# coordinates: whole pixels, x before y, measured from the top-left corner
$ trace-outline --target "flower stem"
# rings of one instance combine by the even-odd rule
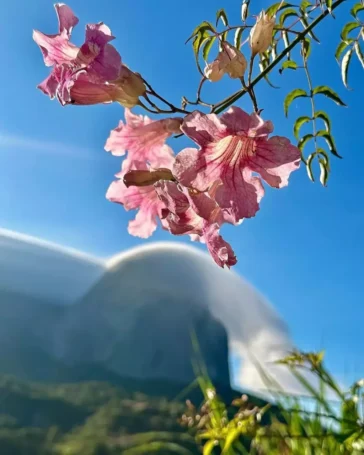
[[[157,93],[145,79],[143,79],[144,84],[148,87],[149,91],[149,94],[153,96],[161,101],[170,108],[170,111],[162,110],[160,110],[160,113],[179,113],[188,114],[191,112],[184,109],[179,108],[175,106],[160,95]]]
[[[323,20],[326,16],[330,15],[332,11],[336,9],[339,5],[346,0],[336,0],[332,5],[331,12],[327,9],[320,14],[310,25],[297,35],[297,37],[291,42],[289,46],[283,50],[281,54],[256,77],[250,84],[249,88],[252,88],[274,68],[296,45],[305,38],[308,33]],[[226,109],[247,93],[247,89],[243,88],[220,102],[214,105],[211,112],[218,114]]]

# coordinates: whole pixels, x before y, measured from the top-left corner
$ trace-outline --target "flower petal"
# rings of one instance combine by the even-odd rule
[[[157,227],[158,212],[159,206],[158,208],[159,201],[146,203],[142,206],[136,215],[135,219],[129,222],[128,229],[129,234],[145,239],[150,237],[153,234]]]
[[[195,234],[202,236],[203,219],[196,214],[190,206],[187,197],[175,182],[165,181],[161,181],[154,185],[158,196],[165,206],[162,210],[162,226],[174,235]]]
[[[260,116],[255,113],[249,115],[239,107],[233,106],[225,113],[221,117],[221,121],[226,127],[229,134],[240,134],[244,132],[250,137],[266,136],[273,131],[273,126],[272,122],[268,121],[264,121]]]
[[[198,111],[195,111],[185,117],[182,125],[181,129],[185,134],[202,147],[207,144],[211,143],[211,142],[220,138],[224,137],[226,132],[226,128],[215,114],[211,114],[205,115]]]
[[[65,4],[61,3],[54,4],[58,18],[59,26],[59,32],[61,33],[65,30],[69,38],[70,37],[73,29],[78,23],[79,19],[73,13],[72,9]]]
[[[227,210],[231,216],[235,223],[244,218],[253,217],[259,209],[259,202],[264,194],[264,189],[260,181],[257,177],[252,177],[250,169],[241,169],[241,164],[237,161],[225,162],[223,156],[230,144],[225,140],[206,148],[204,154],[195,149],[185,149],[177,155],[173,169],[173,173],[182,185],[194,188],[203,192],[209,189],[216,181],[221,180],[221,185],[217,188],[215,198],[221,209]]]
[[[53,71],[46,79],[37,86],[43,93],[47,95],[52,99],[54,99],[57,93],[58,85],[59,83]]]
[[[112,34],[110,28],[102,22],[94,24],[87,24],[86,28],[85,39],[85,43],[91,42],[98,45],[99,47],[103,47],[115,38]]]
[[[119,94],[117,87],[103,83],[95,83],[87,79],[87,74],[84,74],[83,77],[79,77],[70,84],[70,93],[71,101],[68,101],[63,98],[61,101],[62,104],[66,104],[70,103],[78,105],[92,105],[106,103],[110,103],[116,100]]]
[[[160,217],[163,204],[158,197],[154,187],[155,186],[139,187],[132,186],[127,188],[123,182],[122,177],[128,169],[147,169],[146,163],[135,162],[123,164],[123,171],[118,175],[120,180],[112,182],[106,194],[106,198],[112,201],[123,205],[126,210],[139,209],[135,219],[129,222],[128,231],[131,235],[137,236],[143,238],[148,238],[155,230],[157,226],[157,218]]]
[[[43,55],[45,66],[52,66],[56,64],[68,63],[73,61],[77,57],[79,50],[79,48],[69,42],[67,34],[65,30],[59,35],[46,35],[39,31],[35,30],[33,32],[33,37],[34,41],[38,44]]]
[[[220,207],[228,213],[236,223],[245,218],[253,217],[259,209],[259,203],[264,195],[264,188],[259,177],[253,177],[248,169],[239,170],[232,167],[229,167],[224,176],[223,184],[216,190],[216,200]]]
[[[205,242],[208,249],[211,255],[214,260],[222,269],[225,265],[229,268],[237,263],[236,257],[229,243],[224,240],[219,233],[219,226],[217,223],[213,224],[209,224],[205,222],[203,232]]]
[[[51,66],[55,64],[60,64],[70,62],[76,58],[79,50],[76,46],[69,42],[73,27],[77,25],[79,21],[71,9],[66,5],[58,2],[55,7],[59,25],[59,33],[48,35],[36,30],[33,31],[33,39],[39,46],[42,52],[46,66]]]
[[[174,131],[178,130],[181,120],[177,118],[154,121],[145,116],[139,116],[135,115],[127,109],[125,112],[126,124],[120,122],[117,128],[111,132],[104,149],[117,156],[123,155],[128,149],[130,159],[140,161],[148,161],[153,168],[164,167],[170,168],[174,160],[172,149],[165,144],[166,139],[172,135]]]
[[[286,138],[278,136],[274,136],[268,140],[259,140],[257,143],[255,154],[249,161],[249,166],[252,171],[259,173],[264,180],[272,187],[281,188],[288,185],[288,181],[290,173],[298,169],[300,165],[300,150],[295,146]]]

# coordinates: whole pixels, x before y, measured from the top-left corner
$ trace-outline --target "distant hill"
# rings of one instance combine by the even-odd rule
[[[199,453],[193,439],[177,421],[185,409],[181,393],[184,385],[163,381],[150,382],[120,379],[118,385],[112,385],[105,382],[86,382],[74,384],[41,384],[18,380],[12,377],[0,376],[0,455],[114,455],[122,453],[125,449],[149,442],[161,441],[160,455],[172,453],[163,449],[163,442],[175,442],[187,448],[194,454]],[[219,394],[228,402],[240,394],[228,388],[218,387]],[[202,397],[198,389],[188,391],[188,397],[196,403],[200,402]],[[253,403],[261,405],[262,401],[253,398]],[[177,395],[181,396],[176,402]]]

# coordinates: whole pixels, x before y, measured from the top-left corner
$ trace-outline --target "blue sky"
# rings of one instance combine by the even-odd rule
[[[268,188],[257,216],[238,227],[225,227],[222,233],[233,246],[239,260],[236,270],[247,278],[271,300],[289,325],[297,345],[304,349],[327,349],[328,362],[341,380],[357,379],[364,372],[363,344],[361,332],[364,317],[362,275],[362,254],[364,250],[363,172],[362,127],[363,72],[355,57],[350,72],[350,85],[356,90],[348,91],[342,86],[339,68],[333,56],[341,26],[348,17],[349,4],[343,3],[336,22],[330,19],[317,30],[323,44],[316,45],[309,63],[315,85],[328,84],[338,91],[349,107],[341,108],[322,98],[318,105],[330,112],[337,146],[344,160],[332,159],[332,173],[327,189],[309,181],[304,168],[292,175],[289,187],[279,191]],[[63,108],[55,101],[51,102],[35,87],[49,73],[31,36],[33,27],[50,34],[55,32],[57,25],[52,1],[27,2],[16,0],[3,6],[0,21],[2,33],[2,70],[0,74],[1,103],[0,108],[0,226],[40,237],[102,256],[108,256],[144,241],[126,234],[127,221],[134,215],[105,200],[106,189],[120,167],[120,160],[104,152],[103,147],[109,132],[123,116],[123,109],[117,105]],[[169,0],[147,1],[122,0],[96,1],[73,0],[69,4],[81,20],[73,35],[74,43],[81,43],[85,23],[103,21],[109,25],[117,39],[114,43],[128,66],[139,72],[164,96],[179,104],[182,95],[193,98],[199,80],[190,46],[183,43],[196,24],[204,20],[214,20],[215,11],[225,2],[214,0],[175,2]],[[264,118],[273,120],[276,134],[292,137],[293,118],[310,113],[308,101],[298,101],[292,104],[289,119],[283,117],[283,95],[296,86],[306,87],[303,74],[288,71],[282,76],[276,73],[271,79],[282,88],[276,91],[263,82],[257,92]],[[205,96],[217,101],[239,87],[236,81],[227,81],[220,85],[210,84]],[[227,9],[231,23],[238,24],[240,5],[237,0],[229,2]],[[171,144],[176,152],[188,144],[187,140],[172,139]],[[159,230],[150,240],[173,240],[167,233]],[[251,109],[249,100],[245,98],[237,104],[247,110]],[[268,3],[253,1],[256,13]],[[178,242],[190,241],[186,238],[172,238]]]

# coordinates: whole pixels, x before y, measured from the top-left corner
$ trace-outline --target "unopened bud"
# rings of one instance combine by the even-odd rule
[[[206,66],[204,70],[205,77],[211,81],[212,82],[219,82],[225,73],[224,68],[221,67],[221,63],[218,58],[215,60],[211,63],[207,65]]]
[[[265,52],[269,47],[271,43],[272,39],[276,16],[270,17],[263,10],[258,17],[256,23],[251,30],[249,38],[249,41],[252,52],[252,55]]]
[[[224,58],[226,62],[225,71],[230,77],[234,79],[243,77],[247,67],[247,62],[243,54],[238,49],[227,42],[224,41],[222,44],[223,50],[221,52],[225,54]]]
[[[165,168],[160,168],[152,171],[146,170],[131,170],[124,175],[123,181],[126,187],[135,186],[139,187],[150,186],[161,180],[174,180],[172,173],[169,169]]]
[[[206,66],[204,72],[206,78],[213,82],[219,81],[223,76],[226,73],[232,78],[234,79],[243,77],[247,67],[247,62],[244,56],[238,49],[224,40],[221,44],[222,49],[219,53],[216,59],[211,63]]]
[[[137,105],[139,100],[139,97],[145,94],[146,88],[142,79],[140,75],[131,71],[131,70],[124,65],[123,64],[118,79],[112,82],[119,88],[119,92],[117,101],[122,105],[127,108],[131,108]]]

